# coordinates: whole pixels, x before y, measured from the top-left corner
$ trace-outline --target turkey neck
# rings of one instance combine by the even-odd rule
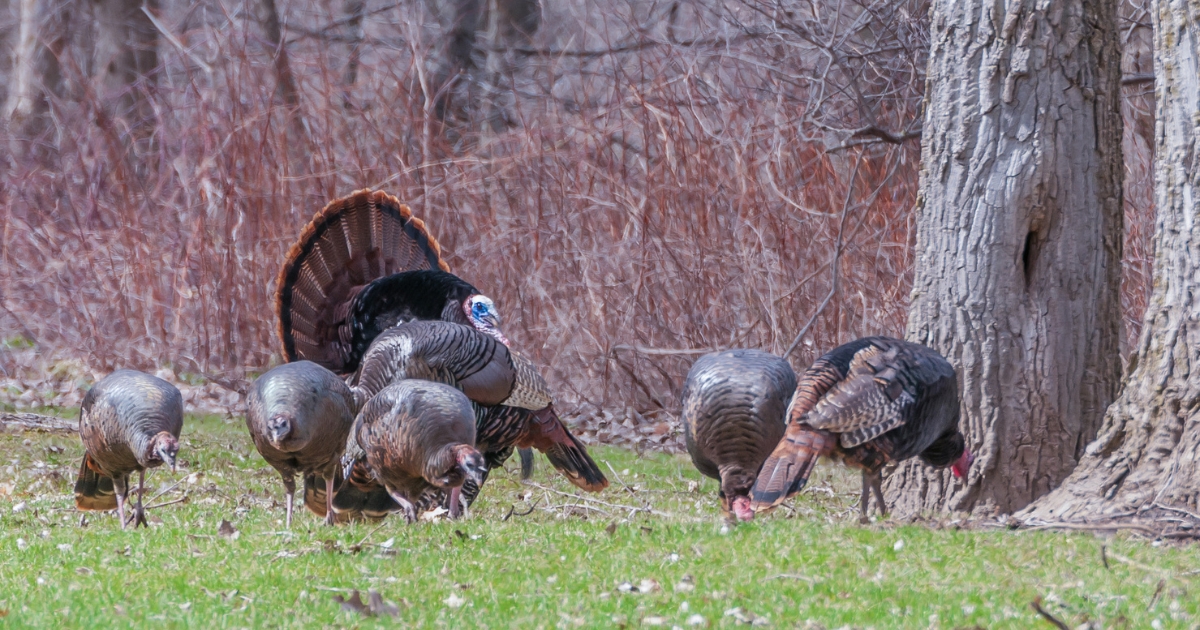
[[[103,391],[105,401],[111,408],[114,420],[120,423],[126,444],[140,467],[148,467],[155,456],[151,448],[152,439],[160,432],[167,431],[177,438],[182,428],[182,404],[177,392],[169,391],[153,382],[142,380],[124,379]]]

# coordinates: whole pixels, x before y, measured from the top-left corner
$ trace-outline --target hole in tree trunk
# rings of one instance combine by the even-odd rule
[[[1022,254],[1023,272],[1027,288],[1032,279],[1033,268],[1036,262],[1039,244],[1037,232],[1031,230],[1026,237]]]

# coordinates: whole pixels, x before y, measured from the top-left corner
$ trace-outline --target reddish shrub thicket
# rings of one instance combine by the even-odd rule
[[[85,93],[51,100],[43,125],[13,125],[1,131],[10,167],[0,178],[0,321],[7,336],[27,336],[48,355],[81,357],[99,370],[130,366],[241,378],[278,360],[272,297],[277,266],[301,227],[326,201],[362,187],[384,188],[408,202],[441,239],[453,269],[496,299],[513,343],[537,359],[563,398],[581,412],[634,410],[636,417],[676,408],[682,378],[698,352],[735,345],[783,352],[805,331],[791,360],[802,367],[824,350],[858,335],[903,333],[911,281],[912,239],[919,156],[918,141],[886,142],[876,130],[901,135],[919,128],[925,45],[924,3],[861,2],[834,18],[802,12],[783,16],[749,0],[667,13],[632,4],[603,12],[606,25],[596,26],[583,0],[546,18],[535,44],[493,82],[513,96],[504,106],[512,127],[498,133],[461,120],[444,129],[433,116],[429,74],[437,30],[418,7],[385,7],[370,20],[355,85],[343,84],[348,44],[322,3],[292,7],[287,51],[300,88],[299,109],[287,110],[276,94],[272,50],[246,16],[190,11],[164,20],[181,46],[160,44],[162,65],[151,96],[155,116],[132,129]],[[1130,206],[1131,268],[1125,287],[1127,321],[1136,325],[1145,302],[1148,197]]]

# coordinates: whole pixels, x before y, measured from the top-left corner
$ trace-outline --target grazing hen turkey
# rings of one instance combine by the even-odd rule
[[[82,401],[79,429],[85,452],[74,492],[77,508],[81,510],[117,510],[123,530],[127,524],[125,509],[128,499],[130,474],[137,471],[139,478],[138,497],[132,518],[134,526],[147,525],[143,505],[145,470],[165,463],[175,471],[179,437],[183,422],[183,406],[181,394],[174,386],[154,376],[131,370],[119,370],[104,378],[89,390]]]
[[[756,350],[736,349],[702,356],[693,366],[686,379],[682,400],[684,433],[687,449],[695,466],[702,474],[720,481],[719,497],[722,511],[727,519],[751,520],[753,516],[749,494],[763,462],[783,437],[785,428],[784,413],[796,387],[796,376],[789,364],[778,356]]]
[[[355,404],[353,395],[343,380],[328,370],[312,362],[301,361],[278,366],[259,377],[249,393],[246,423],[256,447],[263,458],[281,474],[286,492],[286,525],[290,528],[293,511],[296,472],[304,478],[306,505],[329,524],[335,523],[335,514],[331,507],[334,487],[340,468],[340,459],[354,419]]]
[[[331,202],[310,221],[288,253],[277,282],[276,306],[279,318],[279,334],[285,360],[308,359],[342,376],[353,373],[375,337],[394,325],[415,320],[442,320],[470,326],[508,345],[500,328],[501,320],[492,300],[468,283],[449,272],[449,266],[442,260],[440,246],[421,220],[394,197],[379,191],[362,190]],[[528,478],[532,471],[532,455],[522,450],[522,478]]]
[[[443,384],[419,380],[405,380],[385,387],[363,407],[355,423],[355,437],[374,480],[383,486],[397,508],[411,524],[417,517],[417,504],[434,490],[449,492],[451,514],[457,517],[461,487],[468,478],[480,484],[485,465],[484,458],[475,448],[475,424],[471,403],[459,390]]]
[[[868,337],[844,344],[820,358],[803,374],[788,409],[788,425],[785,435],[760,470],[752,494],[754,511],[769,510],[802,490],[820,454],[829,456],[862,470],[861,520],[866,521],[870,488],[882,513],[887,511],[880,486],[882,466],[917,456],[928,465],[940,467],[950,466],[955,476],[965,477],[973,459],[958,428],[959,406],[955,371],[942,355],[923,345],[885,337]]]
[[[388,385],[408,379],[419,379],[443,383],[460,389],[473,404],[477,435],[476,445],[485,456],[487,467],[478,482],[484,481],[490,470],[501,465],[514,448],[534,447],[543,452],[554,466],[575,485],[588,491],[601,491],[609,483],[587,452],[585,446],[567,430],[553,409],[553,398],[536,367],[492,337],[461,325],[435,321],[417,321],[393,327],[379,336],[363,358],[359,371],[351,378],[351,387],[359,404],[364,404]],[[348,443],[346,453],[347,477],[354,480],[370,479],[361,470],[362,454],[353,443]],[[354,501],[340,492],[334,503],[336,509],[353,510],[369,497],[369,486],[359,484],[349,491],[359,498]],[[469,506],[480,490],[475,480],[470,480],[461,493]]]

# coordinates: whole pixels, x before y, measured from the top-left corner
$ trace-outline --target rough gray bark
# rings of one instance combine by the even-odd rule
[[[11,31],[4,34],[6,61],[12,60],[8,69],[8,79],[1,88],[4,92],[4,108],[0,115],[6,118],[27,116],[32,112],[35,97],[34,84],[37,43],[36,30],[37,0],[12,0],[6,3],[11,6],[16,25]]]
[[[11,58],[12,62],[2,116],[20,121],[47,110],[47,96],[62,96],[64,75],[57,59],[68,41],[72,25],[71,14],[75,8],[70,0],[12,0],[13,12],[17,23],[11,36],[12,44]]]
[[[964,486],[948,474],[908,462],[887,481],[889,499],[901,515],[940,509],[1011,512],[1051,491],[1072,471],[1114,396],[1119,380],[1119,289],[1122,246],[1122,123],[1119,115],[1120,59],[1115,0],[1009,0],[987,3],[934,0],[931,9],[931,49],[928,73],[914,285],[907,337],[942,352],[959,372],[962,412],[961,427],[977,459]]]
[[[1156,101],[1155,198],[1157,209],[1153,287],[1135,354],[1131,358],[1130,375],[1118,400],[1107,411],[1099,437],[1086,448],[1086,455],[1062,487],[1037,502],[1021,515],[1029,521],[1069,521],[1094,518],[1116,518],[1167,512],[1179,517],[1189,510],[1194,520],[1200,499],[1200,367],[1200,299],[1195,286],[1200,273],[1200,170],[1200,119],[1200,5],[1182,0],[1159,0],[1153,5]]]
[[[286,105],[294,111],[299,107],[299,96],[296,81],[290,66],[289,58],[282,34],[282,24],[275,0],[262,0],[262,7],[264,12],[263,25],[267,40],[270,45],[274,61],[276,78],[276,92]]]
[[[101,105],[113,108],[112,114],[125,120],[131,128],[144,132],[152,128],[153,110],[151,103],[156,82],[158,62],[158,30],[143,10],[158,11],[157,0],[101,0],[95,4],[96,32],[95,65],[97,92]]]
[[[482,123],[484,129],[497,131],[514,124],[510,110],[513,101],[511,86],[513,75],[520,69],[520,56],[512,49],[530,44],[530,38],[540,25],[540,4],[538,0],[430,0],[431,8],[445,29],[445,39],[434,81],[434,111],[441,121],[451,121],[455,118]]]

